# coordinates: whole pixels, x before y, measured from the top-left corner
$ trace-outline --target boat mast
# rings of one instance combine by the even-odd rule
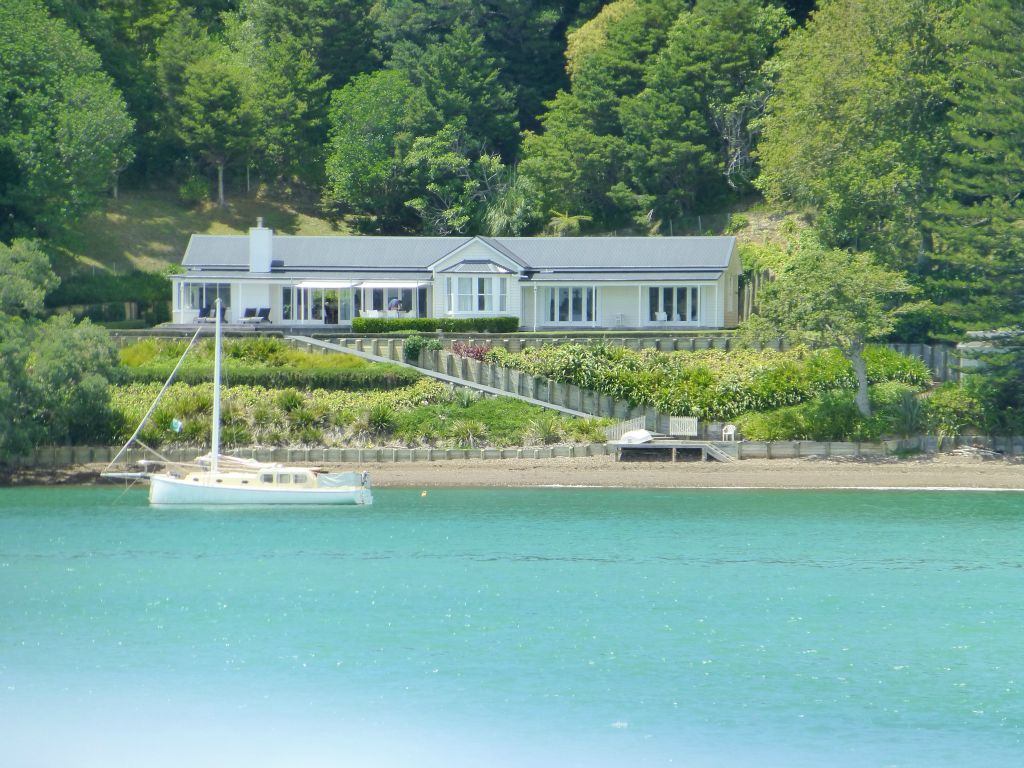
[[[213,411],[211,457],[211,472],[215,474],[218,470],[218,463],[220,447],[221,389],[221,357],[222,335],[222,310],[221,299],[217,298],[214,305],[216,322],[213,394]]]

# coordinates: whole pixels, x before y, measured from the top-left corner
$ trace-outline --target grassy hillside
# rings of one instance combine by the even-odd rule
[[[314,206],[301,207],[291,202],[235,198],[222,210],[210,203],[194,208],[183,206],[172,192],[130,191],[109,202],[106,209],[78,223],[55,239],[52,252],[55,269],[62,275],[103,270],[126,272],[133,270],[160,272],[171,266],[179,265],[191,234],[245,234],[261,215],[265,225],[282,234],[303,235],[349,234],[352,230],[343,223],[339,225],[323,218]],[[762,205],[755,204],[744,210],[708,217],[701,234],[719,234],[726,231],[736,235],[741,243],[765,244],[784,241],[788,233],[807,224],[801,215],[771,212]]]
[[[105,270],[124,272],[133,270],[158,271],[179,264],[191,234],[244,234],[262,215],[265,225],[281,233],[303,235],[345,234],[348,228],[340,228],[320,217],[316,208],[302,209],[291,203],[239,198],[231,200],[223,210],[209,203],[193,208],[184,207],[171,192],[132,191],[123,193],[118,200],[110,200],[105,211],[99,212],[80,222],[53,241],[54,268],[63,276],[82,271]]]

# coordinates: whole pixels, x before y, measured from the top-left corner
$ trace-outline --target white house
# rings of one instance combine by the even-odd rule
[[[260,221],[246,236],[192,235],[183,259],[184,273],[173,277],[173,321],[192,324],[218,296],[227,308],[226,320],[236,322],[262,308],[272,324],[348,327],[357,316],[471,317],[516,316],[524,330],[633,328],[704,329],[734,327],[738,319],[738,285],[741,268],[734,237],[577,237],[573,238],[292,236],[276,235]]]

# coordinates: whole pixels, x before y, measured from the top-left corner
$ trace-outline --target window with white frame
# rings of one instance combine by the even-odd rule
[[[648,321],[653,322],[684,323],[697,323],[699,316],[699,288],[694,286],[683,287],[679,286],[649,286],[648,291]]]
[[[596,302],[596,292],[592,286],[565,286],[546,288],[545,311],[547,323],[593,323],[597,315]]]
[[[180,305],[182,309],[192,309],[197,310],[213,306],[216,300],[220,298],[222,305],[226,309],[230,308],[231,287],[229,283],[182,282],[181,287],[181,300]]]
[[[494,314],[508,311],[508,279],[501,277],[460,277],[454,278],[446,278],[447,295],[447,312],[459,314]]]

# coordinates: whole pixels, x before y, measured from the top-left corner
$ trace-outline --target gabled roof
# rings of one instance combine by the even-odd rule
[[[540,271],[547,269],[559,270],[578,269],[590,271],[608,269],[650,270],[679,269],[727,269],[735,244],[735,237],[626,237],[500,238],[502,243],[517,254],[533,269]]]
[[[428,270],[429,266],[473,238],[353,236],[302,236],[274,235],[272,245],[272,259],[288,269],[355,269],[359,268],[409,270]],[[243,236],[192,235],[182,263],[186,268],[220,266],[247,268],[249,237]]]
[[[533,237],[477,238],[521,267],[535,279],[543,280],[548,272],[651,272],[664,273],[726,270],[735,247],[735,237],[600,237],[540,238]],[[291,271],[427,272],[434,264],[472,241],[473,237],[309,236],[274,235],[272,243],[272,258],[275,267]],[[248,236],[192,235],[182,265],[191,270],[248,270]]]
[[[512,270],[503,265],[490,260],[468,260],[457,262],[451,266],[436,270],[439,273],[453,273],[460,272],[483,273],[512,274]]]

